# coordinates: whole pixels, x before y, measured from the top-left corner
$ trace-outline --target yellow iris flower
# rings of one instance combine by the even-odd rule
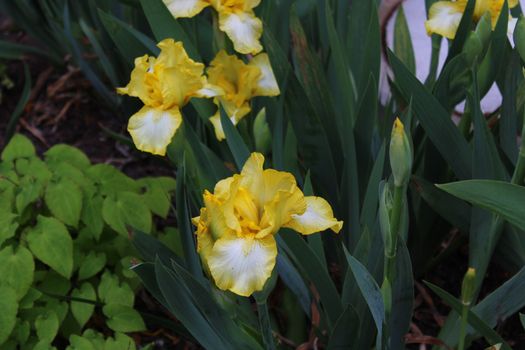
[[[465,10],[468,0],[458,0],[456,1],[438,1],[433,4],[429,10],[429,18],[425,23],[426,30],[429,35],[435,33],[441,35],[450,39],[454,38],[464,11]],[[490,13],[493,28],[495,27],[505,0],[477,0],[475,6],[473,18],[476,23],[486,12]],[[509,0],[508,2],[510,9],[518,4],[519,0]]]
[[[330,229],[337,233],[341,230],[343,222],[335,219],[329,203],[320,197],[305,196],[296,184],[295,178],[290,173],[277,171],[272,169],[263,170],[264,157],[258,153],[252,153],[240,173],[217,183],[213,193],[206,191],[203,196],[205,207],[201,209],[200,216],[193,219],[193,223],[197,226],[197,248],[205,267],[213,278],[219,289],[231,291],[242,296],[249,296],[254,292],[262,290],[276,263],[277,245],[274,236],[281,227],[290,228],[305,235]]]
[[[225,51],[221,50],[210,64],[210,68],[207,71],[209,83],[221,89],[222,94],[215,96],[215,102],[217,105],[221,104],[224,108],[231,121],[235,125],[252,110],[249,102],[253,97],[260,96],[278,96],[280,91],[271,67],[268,55],[266,53],[262,53],[256,56],[247,64],[234,55],[228,55]],[[220,112],[209,118],[215,129],[216,137],[220,140],[225,138],[220,119]]]
[[[192,17],[198,14],[206,7],[211,6],[218,12],[219,18],[219,29],[226,33],[233,43],[236,51],[243,54],[256,54],[263,50],[259,40],[262,34],[262,21],[254,15],[253,9],[260,4],[260,0],[162,0],[175,18],[188,17]]]
[[[130,81],[126,87],[116,89],[118,93],[138,97],[145,105],[129,119],[128,130],[137,148],[143,151],[159,155],[165,155],[167,147],[182,122],[182,118],[180,109],[189,102],[192,97],[213,97],[223,92],[207,84],[204,74],[204,64],[196,62],[189,58],[181,42],[176,42],[172,39],[166,39],[157,44],[161,51],[158,57],[154,57],[146,55],[135,59],[135,67],[132,72]]]

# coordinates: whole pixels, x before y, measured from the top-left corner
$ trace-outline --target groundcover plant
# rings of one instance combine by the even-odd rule
[[[111,135],[136,149],[139,155],[169,162],[177,179],[138,180],[142,186],[82,203],[82,208],[103,203],[100,222],[115,234],[128,235],[137,252],[130,272],[139,277],[148,299],[140,312],[155,304],[154,317],[144,324],[133,304],[135,285],[125,306],[106,298],[114,287],[100,287],[114,275],[103,273],[98,291],[75,279],[71,305],[79,336],[67,329],[56,336],[64,311],[48,296],[37,300],[39,283],[46,283],[47,276],[35,276],[35,282],[18,280],[16,274],[0,280],[0,341],[14,348],[35,334],[42,349],[61,347],[59,337],[69,336],[71,349],[104,349],[118,341],[136,346],[123,333],[132,333],[138,346],[145,346],[140,337],[142,329],[159,327],[186,342],[209,349],[486,349],[517,349],[525,347],[525,318],[520,312],[525,306],[525,146],[523,142],[525,91],[525,22],[518,0],[421,1],[428,17],[419,19],[404,11],[402,1],[358,0],[118,0],[107,1],[21,0],[0,4],[14,22],[36,38],[38,48],[0,41],[0,59],[18,59],[31,52],[60,65],[65,53],[93,85],[100,105],[119,116],[128,133]],[[11,177],[42,163],[7,148],[0,169],[0,210],[6,198],[13,202],[0,217],[0,263],[3,251],[17,259],[32,254],[62,277],[69,278],[77,265],[64,258],[49,260],[49,251],[38,249],[33,242],[51,226],[93,229],[94,219],[64,192],[64,202],[52,200],[66,186],[84,186],[73,173],[49,178],[45,192],[31,181]],[[417,57],[422,54],[411,39],[418,19],[431,45],[427,63],[428,75],[418,78]],[[176,221],[171,248],[151,234],[151,212]],[[90,311],[79,306],[90,301],[100,307],[109,325],[92,327]],[[11,138],[28,97],[23,93],[5,130]],[[125,186],[125,181],[103,170],[96,172],[102,187]],[[24,208],[43,195],[45,211],[32,222]],[[482,100],[490,91],[502,98],[497,108],[484,111]],[[55,147],[53,157],[69,159],[72,151]],[[96,248],[81,243],[82,255],[98,254]],[[39,300],[46,303],[44,308],[25,311]],[[169,193],[175,191],[171,216]],[[26,66],[26,88],[31,85]],[[166,346],[154,341],[149,348]],[[47,244],[54,240],[51,227]]]

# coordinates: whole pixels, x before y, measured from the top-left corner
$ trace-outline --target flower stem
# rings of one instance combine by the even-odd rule
[[[257,307],[259,319],[259,325],[265,348],[265,349],[270,350],[274,350],[275,346],[272,332],[269,313],[266,300],[257,300]]]
[[[467,322],[469,308],[469,304],[463,303],[462,310],[461,320],[460,329],[460,335],[459,339],[458,350],[464,350],[466,334]]]
[[[384,265],[384,274],[383,283],[381,287],[385,309],[385,325],[384,334],[388,334],[390,326],[390,322],[392,310],[392,291],[396,273],[395,269],[397,250],[397,243],[400,235],[399,231],[404,207],[405,185],[394,186],[394,194],[393,205],[390,217],[390,231],[387,233],[390,235],[388,244],[386,244],[384,256],[385,260]],[[390,348],[389,339],[385,345],[386,350]]]

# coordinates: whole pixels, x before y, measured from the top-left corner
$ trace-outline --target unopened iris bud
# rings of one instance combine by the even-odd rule
[[[475,286],[476,270],[473,268],[469,268],[466,273],[465,275],[462,283],[461,298],[462,303],[467,306],[472,302],[473,294],[474,296]]]
[[[272,142],[272,138],[271,133],[266,117],[266,110],[263,108],[257,115],[255,119],[253,127],[253,131],[255,142],[256,150],[261,153],[266,154],[270,151]]]
[[[388,252],[391,247],[391,241],[390,218],[390,213],[392,209],[392,197],[388,182],[382,182],[380,186],[379,201],[379,221],[385,247]]]
[[[400,119],[396,118],[392,131],[390,145],[390,162],[395,186],[400,187],[407,183],[411,172],[412,164],[412,150],[409,139],[405,131],[404,126]]]

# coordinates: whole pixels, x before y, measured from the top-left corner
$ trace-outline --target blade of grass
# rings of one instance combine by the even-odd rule
[[[32,83],[30,74],[28,66],[24,62],[24,86],[20,97],[14,110],[9,119],[6,129],[5,137],[6,139],[6,145],[14,134],[17,124],[21,116],[23,111],[29,100],[30,96]]]

